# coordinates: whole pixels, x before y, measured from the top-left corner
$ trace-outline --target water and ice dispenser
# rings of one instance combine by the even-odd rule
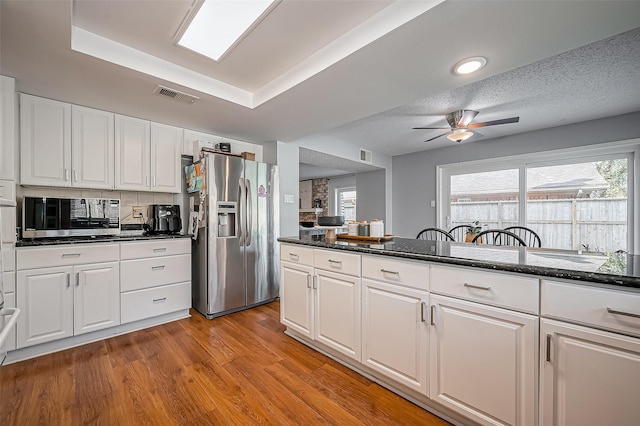
[[[218,231],[218,238],[231,237],[236,237],[236,232],[237,203],[233,202],[227,202],[217,201]]]

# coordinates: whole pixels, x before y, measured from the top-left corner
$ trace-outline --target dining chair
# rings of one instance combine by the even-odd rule
[[[467,231],[472,227],[469,225],[463,224],[465,225],[459,225],[454,227],[448,231],[453,237],[455,242],[465,242]]]
[[[452,235],[448,232],[442,229],[438,228],[426,228],[419,232],[416,238],[418,239],[436,241],[436,240],[451,241],[455,241]]]
[[[496,245],[505,245],[522,246],[526,246],[525,241],[520,237],[514,233],[509,231],[498,229],[490,229],[480,232],[472,241],[472,243],[478,243]]]
[[[512,232],[517,235],[524,240],[526,245],[529,247],[541,247],[541,239],[538,234],[534,231],[526,227],[520,226],[509,226],[511,227],[504,228],[504,230]]]

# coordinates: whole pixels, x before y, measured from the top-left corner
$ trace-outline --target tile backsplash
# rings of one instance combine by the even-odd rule
[[[120,218],[121,224],[127,224],[144,223],[147,218],[133,218],[133,207],[136,206],[142,207],[143,214],[146,216],[149,204],[181,204],[182,200],[182,194],[121,191],[97,190],[66,188],[42,187],[25,187],[16,185],[16,199],[21,205],[20,201],[24,196],[76,198],[105,198],[120,199]],[[21,214],[18,212],[18,224],[21,220]]]

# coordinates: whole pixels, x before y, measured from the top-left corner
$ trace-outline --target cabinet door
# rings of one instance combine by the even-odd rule
[[[640,383],[640,339],[550,320],[541,319],[541,416],[543,425],[601,425],[634,426],[640,424],[640,405],[638,401],[638,387]]]
[[[148,191],[150,187],[150,123],[147,121],[125,116],[115,115],[115,164],[116,176],[115,183],[116,189]]]
[[[115,326],[120,324],[120,302],[119,265],[118,261],[100,264],[93,264],[74,267],[75,290],[74,295],[74,334],[76,335]]]
[[[183,129],[157,123],[151,123],[151,191],[158,192],[181,193],[181,152],[183,136]]]
[[[430,331],[430,353],[429,358],[430,398],[484,425],[535,425],[537,420],[537,388],[538,318],[535,316],[431,294],[431,305],[435,312],[431,320],[434,325]]]
[[[8,77],[0,76],[0,179],[15,180],[14,170],[15,172],[15,157],[14,153],[15,143],[15,79]]]
[[[396,381],[425,395],[427,394],[428,385],[427,381],[428,293],[424,291],[363,279],[362,336],[362,363]]]
[[[72,149],[73,159],[72,163],[73,171],[73,186],[88,188],[113,189],[114,185],[114,115],[113,113],[72,105]]]
[[[281,275],[280,292],[281,304],[280,308],[281,322],[288,327],[309,338],[313,338],[313,292],[312,285],[313,267],[305,265],[293,264],[286,262],[281,262]]]
[[[71,186],[71,105],[57,101],[21,94],[20,114],[21,179],[21,184],[53,186],[64,187]]]
[[[360,278],[316,269],[314,282],[315,292],[315,339],[320,342],[360,362],[361,358],[361,319]]]
[[[16,294],[18,307],[21,311],[17,325],[17,347],[20,348],[68,337],[73,335],[73,290],[71,283],[72,267],[56,267],[17,272],[17,283]]]

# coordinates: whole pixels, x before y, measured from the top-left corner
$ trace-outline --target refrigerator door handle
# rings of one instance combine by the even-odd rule
[[[251,246],[252,230],[253,203],[251,187],[251,182],[247,179],[245,182],[245,199],[247,212],[245,232],[246,230],[245,241],[246,246]]]
[[[239,179],[238,192],[238,210],[239,215],[238,226],[238,235],[239,245],[244,246],[245,233],[244,205],[244,200],[245,195],[244,186],[244,179]]]

